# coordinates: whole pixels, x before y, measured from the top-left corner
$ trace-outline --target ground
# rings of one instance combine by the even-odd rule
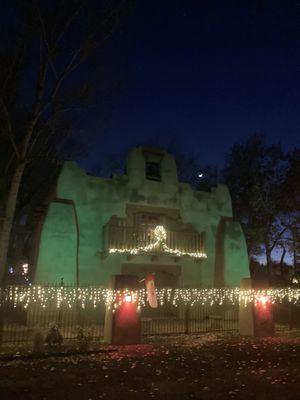
[[[113,348],[109,351],[64,357],[53,357],[41,359],[29,360],[0,361],[0,396],[1,400],[28,399],[82,400],[109,399],[127,400],[136,399],[215,399],[263,399],[300,399],[300,338],[279,338],[249,339],[236,336],[227,337],[210,334],[200,336],[192,336],[168,337],[162,340],[146,344]]]

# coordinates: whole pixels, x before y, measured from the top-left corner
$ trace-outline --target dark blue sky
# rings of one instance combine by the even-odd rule
[[[300,145],[299,129],[300,125],[300,5],[292,1],[187,1],[150,0],[139,1],[135,10],[123,27],[107,45],[106,62],[119,72],[121,79],[120,93],[111,100],[105,129],[103,129],[102,114],[97,112],[90,113],[84,125],[86,140],[90,145],[88,159],[82,160],[82,164],[89,167],[105,153],[118,153],[156,136],[158,145],[168,144],[176,139],[183,150],[197,154],[204,163],[221,164],[225,154],[234,142],[242,140],[252,133],[259,132],[265,134],[269,142],[281,142],[286,150]]]

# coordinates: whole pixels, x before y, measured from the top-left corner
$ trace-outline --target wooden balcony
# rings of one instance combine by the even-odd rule
[[[165,230],[166,236],[163,241],[158,242],[157,237],[154,230],[144,229],[132,226],[116,226],[109,224],[107,224],[104,229],[105,250],[107,250],[112,253],[116,252],[123,253],[134,254],[148,252],[152,254],[156,254],[164,252],[167,253],[174,254],[175,256],[186,255],[197,258],[205,258],[204,237],[204,233],[200,233],[192,230],[178,231]]]

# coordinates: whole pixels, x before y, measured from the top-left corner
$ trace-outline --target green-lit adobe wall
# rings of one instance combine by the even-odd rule
[[[139,147],[131,150],[128,156],[126,167],[127,174],[122,176],[114,176],[110,179],[89,176],[73,162],[66,162],[58,179],[56,193],[57,199],[50,204],[41,233],[38,259],[36,268],[35,283],[59,282],[62,277],[65,282],[75,283],[78,278],[80,283],[107,286],[111,275],[131,271],[157,271],[162,270],[177,274],[179,287],[212,287],[216,281],[215,273],[224,275],[220,281],[229,286],[239,285],[240,279],[249,276],[248,259],[245,240],[240,224],[232,220],[231,199],[226,185],[219,185],[210,192],[192,191],[188,184],[178,182],[175,162],[172,156],[165,152],[160,163],[161,173],[161,182],[145,179],[145,160],[143,148]],[[192,224],[200,232],[205,232],[205,249],[207,258],[197,262],[189,257],[178,258],[162,255],[155,258],[149,255],[138,255],[131,257],[118,254],[103,255],[104,247],[103,228],[113,215],[126,218],[126,207],[131,206],[159,209],[161,213],[165,210],[177,210],[183,222]],[[225,219],[225,227],[222,231],[221,250],[217,245],[218,225]]]

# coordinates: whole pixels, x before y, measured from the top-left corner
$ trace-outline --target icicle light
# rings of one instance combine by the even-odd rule
[[[11,303],[15,307],[20,304],[25,308],[33,304],[39,304],[44,308],[51,304],[55,303],[57,308],[66,305],[71,308],[76,305],[84,308],[91,305],[95,307],[102,304],[110,308],[116,309],[124,302],[128,301],[130,296],[132,303],[137,303],[138,308],[146,306],[146,293],[145,289],[135,290],[117,290],[95,287],[70,287],[66,286],[58,287],[28,286],[10,286],[2,291],[2,299],[7,302]],[[272,304],[277,303],[288,302],[294,304],[300,303],[300,288],[287,288],[265,289],[258,290],[254,289],[245,290],[238,288],[180,289],[163,288],[161,289],[156,289],[158,302],[159,307],[169,303],[175,307],[183,305],[188,305],[192,307],[195,305],[205,305],[209,306],[226,304],[246,306],[251,303],[257,304],[262,302]]]

